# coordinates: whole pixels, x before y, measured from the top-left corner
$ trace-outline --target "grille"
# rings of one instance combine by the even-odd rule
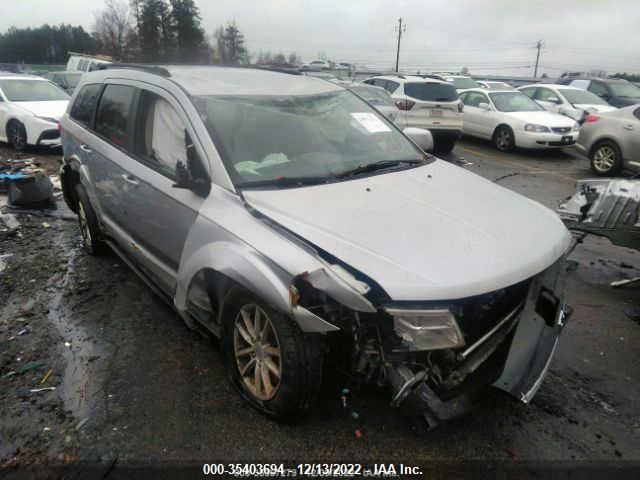
[[[463,300],[461,307],[462,314],[458,316],[458,322],[466,341],[467,346],[473,344],[525,300],[532,280],[530,279],[509,287],[485,294]]]
[[[55,129],[50,129],[52,130],[47,130],[41,133],[39,140],[51,140],[56,139],[60,137],[60,133],[59,130]]]
[[[552,131],[556,133],[563,133],[561,134],[567,133],[571,131],[571,127],[552,127]]]

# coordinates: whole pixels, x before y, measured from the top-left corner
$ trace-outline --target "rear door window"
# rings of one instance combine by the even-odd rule
[[[477,92],[467,92],[463,102],[466,106],[479,107],[480,103],[485,103],[489,104],[488,98],[484,94]]]
[[[558,96],[555,92],[547,88],[538,88],[538,90],[535,96],[535,99],[538,100],[542,101],[551,102],[551,98],[555,97],[557,100]]]
[[[400,84],[396,82],[389,80],[385,80],[384,83],[383,88],[385,88],[388,92],[392,94],[396,91]]]
[[[596,81],[592,81],[588,89],[590,91],[594,93],[599,96],[605,96],[609,93],[606,87],[603,83]]]
[[[406,95],[419,100],[439,102],[451,102],[457,100],[458,96],[455,88],[451,85],[447,84],[424,82],[409,82],[404,84],[404,90]]]
[[[530,98],[534,98],[536,94],[537,88],[535,87],[532,87],[528,88],[524,88],[519,90]]]
[[[130,145],[132,125],[131,115],[133,108],[133,101],[135,94],[135,89],[129,86],[109,84],[106,87],[100,101],[96,116],[95,131],[110,142],[119,147],[126,148]]]
[[[94,113],[103,85],[101,84],[92,84],[82,87],[75,100],[70,112],[70,116],[79,123],[88,127],[91,127]]]

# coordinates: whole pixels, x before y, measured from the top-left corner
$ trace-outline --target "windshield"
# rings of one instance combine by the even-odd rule
[[[424,154],[366,103],[351,93],[345,90],[309,96],[196,96],[194,103],[219,150],[235,184],[267,183],[290,179],[329,180],[356,168],[383,161],[408,161],[424,159]]]
[[[464,89],[477,88],[481,86],[471,78],[459,77],[452,78],[452,82],[456,89]]]
[[[536,111],[540,111],[544,109],[541,106],[518,90],[513,92],[503,92],[489,93],[490,97],[498,111],[507,112]]]
[[[457,100],[458,96],[455,88],[451,85],[443,83],[429,82],[412,82],[408,83],[405,83],[404,88],[405,94],[416,99],[426,101],[437,101],[441,102]]]
[[[558,88],[558,90],[566,99],[569,103],[574,104],[586,104],[605,105],[609,104],[596,95],[588,91],[579,89],[562,89]]]
[[[69,100],[69,95],[49,81],[39,80],[11,79],[0,80],[0,87],[9,101],[16,102],[27,102],[48,101]]]
[[[349,87],[347,88],[360,96],[368,102],[372,104],[377,106],[382,105],[392,106],[394,105],[393,101],[391,97],[384,89],[377,87],[372,87],[359,85],[357,86]]]
[[[631,83],[625,82],[616,83],[612,82],[608,85],[615,96],[620,97],[640,98],[640,88],[639,88]]]

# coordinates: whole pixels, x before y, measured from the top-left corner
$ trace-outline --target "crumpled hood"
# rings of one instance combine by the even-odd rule
[[[373,279],[395,300],[442,300],[462,298],[503,288],[533,276],[552,264],[566,251],[571,242],[570,234],[555,213],[539,204],[447,162],[438,160],[423,167],[331,184],[284,190],[247,190],[242,193],[251,206],[308,241]]]
[[[574,120],[556,113],[544,111],[534,111],[532,112],[505,112],[506,115],[520,120],[525,123],[528,123],[542,125],[550,127],[571,127],[575,124]]]
[[[32,114],[39,117],[53,118],[54,119],[59,120],[67,109],[68,103],[67,99],[61,101],[15,102],[13,103]]]

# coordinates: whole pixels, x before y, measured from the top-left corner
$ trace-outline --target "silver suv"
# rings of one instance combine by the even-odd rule
[[[465,412],[473,392],[492,384],[527,402],[537,391],[567,317],[559,276],[571,237],[556,215],[542,206],[453,165],[431,157],[363,100],[338,85],[312,78],[254,69],[180,66],[164,68],[113,68],[84,75],[61,122],[64,156],[61,174],[66,201],[77,214],[86,251],[99,255],[109,246],[193,327],[220,337],[231,381],[253,406],[278,419],[294,419],[309,409],[320,387],[323,369],[328,364],[350,374],[350,383],[370,382],[389,387],[393,406],[411,409],[432,425]],[[429,144],[428,132],[413,129],[406,133]]]
[[[463,106],[453,85],[441,80],[416,76],[395,74],[375,77],[365,80],[364,83],[384,88],[390,93],[399,110],[396,122],[401,128],[412,127],[428,129],[434,137],[434,152],[438,154],[446,154],[450,152],[461,135],[463,123]]]

